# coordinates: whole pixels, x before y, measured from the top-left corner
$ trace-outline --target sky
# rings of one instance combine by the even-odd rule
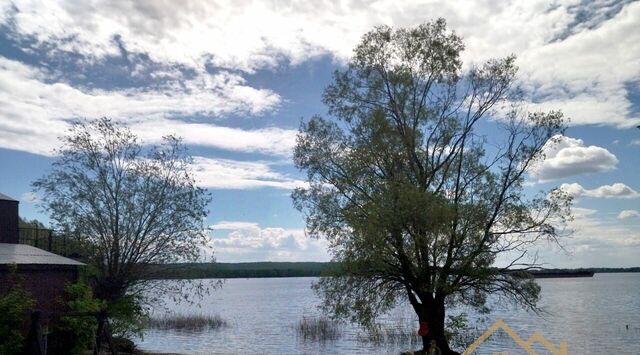
[[[526,95],[529,111],[561,109],[572,121],[560,144],[546,152],[547,158],[527,178],[527,193],[559,187],[575,196],[573,234],[563,242],[565,249],[543,244],[538,251],[547,267],[640,267],[640,130],[635,127],[640,125],[640,2],[616,1],[396,1],[154,1],[0,1],[0,192],[20,200],[21,217],[49,221],[46,212],[38,209],[38,196],[31,191],[31,182],[47,173],[54,158],[53,150],[71,121],[106,117],[126,124],[148,144],[157,143],[166,133],[181,136],[194,157],[194,170],[200,186],[210,189],[213,197],[207,222],[218,261],[324,261],[330,258],[324,241],[306,237],[302,215],[292,207],[290,192],[302,184],[305,176],[292,165],[292,151],[300,121],[316,114],[328,115],[321,101],[323,89],[331,82],[333,70],[344,68],[361,36],[375,26],[410,27],[443,16],[451,29],[464,38],[466,49],[462,55],[465,70],[488,59],[516,54],[519,68],[518,81]]]

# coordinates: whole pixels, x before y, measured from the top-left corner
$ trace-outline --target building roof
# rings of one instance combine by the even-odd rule
[[[13,201],[18,202],[18,201],[2,193],[0,193],[0,200]]]
[[[38,265],[71,265],[80,266],[84,264],[75,260],[58,255],[29,245],[5,243],[0,243],[0,264],[8,264],[29,265],[37,264]]]

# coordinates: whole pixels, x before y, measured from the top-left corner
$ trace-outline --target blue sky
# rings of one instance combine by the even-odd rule
[[[210,189],[214,198],[207,223],[212,227],[211,241],[219,261],[294,260],[328,260],[324,241],[305,238],[303,217],[292,207],[289,194],[305,177],[291,164],[291,153],[300,120],[326,113],[320,97],[334,70],[343,67],[362,34],[377,25],[410,26],[442,16],[465,41],[464,67],[512,53],[518,55],[519,83],[526,92],[529,110],[562,109],[572,123],[560,145],[547,151],[547,159],[529,177],[527,190],[531,193],[559,186],[576,196],[572,237],[564,242],[568,253],[542,244],[540,254],[550,267],[635,266],[640,265],[640,129],[640,65],[640,3],[601,1],[448,2],[357,1],[317,2],[134,1],[128,2],[0,1],[0,191],[21,200],[21,216],[48,221],[46,214],[37,209],[37,196],[30,194],[30,182],[46,173],[54,157],[52,151],[71,120],[106,116],[129,125],[145,142],[156,143],[162,135],[172,133],[183,137],[195,159],[194,169],[201,185]]]

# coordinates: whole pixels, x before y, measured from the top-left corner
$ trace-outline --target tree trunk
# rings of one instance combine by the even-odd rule
[[[423,347],[426,355],[433,339],[435,340],[437,346],[440,350],[442,355],[459,355],[459,353],[451,350],[445,335],[445,313],[444,296],[437,295],[433,301],[424,305],[423,310],[423,314],[419,317],[421,322],[427,322],[429,331],[426,335],[422,337]]]

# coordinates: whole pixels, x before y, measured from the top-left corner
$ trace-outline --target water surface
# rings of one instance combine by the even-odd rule
[[[342,337],[334,341],[320,342],[306,341],[296,335],[295,326],[303,316],[314,316],[318,314],[317,305],[319,301],[310,287],[315,278],[272,278],[268,279],[229,279],[222,288],[203,298],[200,307],[168,303],[170,312],[219,315],[229,322],[229,327],[220,330],[197,333],[149,330],[137,343],[143,350],[189,354],[386,354],[397,354],[402,351],[417,348],[409,344],[397,344],[377,345],[362,341],[362,332],[356,326],[344,325]],[[636,273],[616,274],[597,274],[592,278],[539,279],[542,290],[541,306],[547,313],[537,315],[494,300],[494,311],[486,316],[480,316],[467,309],[456,309],[451,312],[466,311],[482,331],[497,319],[502,319],[525,340],[538,330],[555,345],[564,339],[568,342],[569,354],[625,354],[640,355],[640,274]],[[477,354],[490,354],[494,351],[507,351],[511,354],[523,354],[505,333],[501,331],[492,337],[478,350]],[[416,324],[410,307],[402,304],[382,321],[391,324]],[[540,354],[547,354],[539,345]],[[158,315],[166,310],[157,310]]]

